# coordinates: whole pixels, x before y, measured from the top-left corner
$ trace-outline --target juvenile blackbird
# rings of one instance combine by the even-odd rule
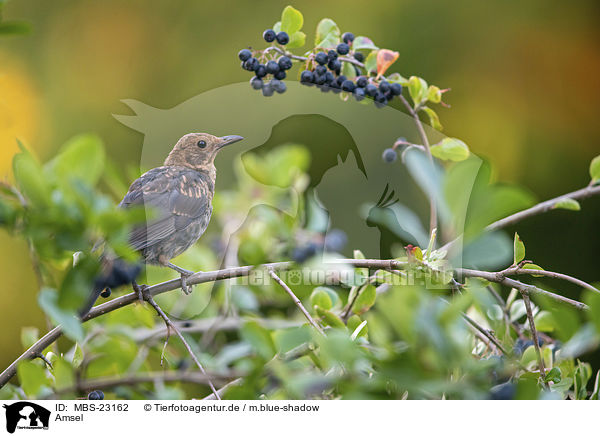
[[[241,136],[234,135],[219,137],[204,133],[190,133],[178,140],[162,166],[150,170],[132,183],[127,193],[118,206],[122,208],[143,207],[151,211],[152,218],[132,228],[129,235],[129,244],[140,253],[143,261],[148,264],[160,265],[174,269],[181,274],[183,292],[189,293],[185,278],[193,273],[171,263],[170,260],[182,253],[197,241],[207,228],[211,216],[216,174],[214,160],[221,147],[243,140]],[[139,265],[130,265],[119,259],[111,259],[106,256],[103,260],[103,273],[96,279],[93,291],[86,305],[80,312],[81,316],[87,314],[102,291],[107,287],[114,287],[129,283],[135,284],[135,280],[141,269]]]

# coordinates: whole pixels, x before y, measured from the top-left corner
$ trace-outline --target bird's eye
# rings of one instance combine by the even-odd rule
[[[204,140],[201,140],[197,142],[197,146],[200,148],[205,148],[207,144],[206,143]]]

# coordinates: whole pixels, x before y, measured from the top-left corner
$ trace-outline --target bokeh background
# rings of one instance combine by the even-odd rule
[[[312,41],[311,31],[322,17],[333,17],[342,30],[370,36],[378,45],[398,50],[401,56],[392,69],[406,76],[414,74],[451,91],[444,98],[453,108],[439,110],[445,134],[463,139],[473,152],[493,162],[497,181],[522,184],[541,200],[584,186],[589,181],[588,162],[600,152],[600,134],[597,127],[600,78],[600,3],[595,0],[568,3],[544,0],[514,1],[439,0],[331,1],[297,0],[290,3],[304,14],[305,30]],[[110,158],[123,168],[139,162],[143,137],[120,123],[111,114],[131,113],[119,100],[132,98],[159,108],[170,108],[204,91],[248,79],[248,73],[241,70],[235,54],[245,46],[260,46],[262,30],[272,26],[289,0],[261,2],[199,2],[146,0],[60,1],[12,0],[4,9],[5,19],[22,19],[33,23],[33,33],[27,36],[0,39],[0,175],[9,178],[11,157],[17,150],[15,138],[20,137],[45,161],[69,138],[81,132],[97,132],[105,141]],[[551,269],[566,272],[591,282],[600,279],[599,245],[600,198],[585,201],[582,212],[559,211],[521,223],[517,229],[527,245],[527,257]],[[19,335],[21,326],[32,325],[45,329],[42,313],[36,306],[37,286],[24,243],[0,233],[0,298],[2,309],[0,344],[0,366],[5,367],[21,349]],[[279,127],[274,143],[293,141],[311,122],[305,120]],[[340,141],[338,130],[324,127],[319,131],[320,141]],[[577,289],[565,286],[565,294],[576,296]]]

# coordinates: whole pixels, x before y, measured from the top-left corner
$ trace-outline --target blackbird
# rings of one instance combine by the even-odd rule
[[[132,228],[129,235],[129,244],[139,252],[144,263],[169,267],[181,274],[183,292],[189,294],[186,279],[192,272],[172,264],[170,260],[182,253],[197,241],[206,229],[211,217],[216,175],[214,160],[221,147],[243,140],[241,136],[234,135],[219,137],[204,133],[190,133],[178,140],[162,166],[150,170],[133,182],[120,204],[120,208],[144,207],[152,211],[152,217]],[[102,272],[95,281],[93,290],[86,304],[80,311],[81,317],[88,313],[103,289],[131,283],[138,290],[135,280],[141,269],[141,264],[132,265],[120,259],[104,255],[102,261]]]

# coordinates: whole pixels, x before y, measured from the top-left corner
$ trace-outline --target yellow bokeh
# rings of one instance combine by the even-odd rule
[[[39,127],[39,99],[34,88],[31,77],[21,65],[4,53],[0,52],[0,175],[4,176],[10,173],[12,156],[18,151],[17,138],[26,143],[34,143]]]

